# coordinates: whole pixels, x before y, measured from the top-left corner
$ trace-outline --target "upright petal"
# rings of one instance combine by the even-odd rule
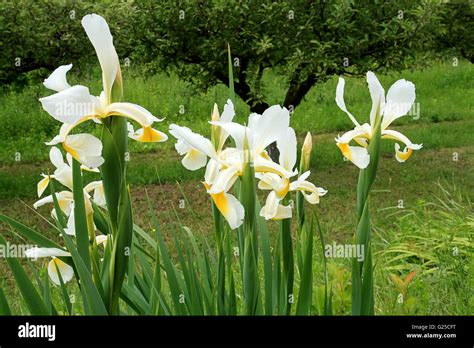
[[[103,79],[103,87],[107,97],[108,102],[110,102],[111,89],[120,70],[119,60],[113,43],[113,39],[108,25],[104,18],[96,14],[90,14],[83,17],[82,21],[82,25],[84,28],[89,39],[94,47],[99,60],[102,71]]]
[[[383,113],[385,106],[385,93],[384,89],[374,73],[368,70],[367,75],[367,81],[370,94],[372,101],[372,106],[370,114],[370,123],[373,127],[375,124],[375,119],[377,112],[380,117]]]
[[[63,65],[54,70],[49,77],[44,80],[43,85],[47,88],[56,92],[60,92],[71,87],[67,81],[66,75],[68,71],[72,68],[72,64],[67,65]]]
[[[347,114],[355,126],[360,126],[360,125],[353,115],[349,112],[345,104],[344,97],[344,93],[345,81],[343,78],[339,77],[338,84],[336,90],[336,96],[335,100],[338,107]]]
[[[283,167],[289,171],[292,171],[295,166],[297,157],[297,142],[295,132],[291,127],[288,127],[286,132],[277,142],[277,147],[279,151],[279,162]]]
[[[402,79],[397,81],[392,85],[388,91],[387,96],[386,104],[383,117],[382,125],[382,129],[386,129],[393,121],[407,114],[411,108],[415,100],[416,96],[415,90],[415,86],[412,82]]]
[[[249,122],[249,127],[252,133],[252,142],[251,147],[255,152],[257,156],[268,146],[283,136],[284,136],[289,126],[290,118],[289,110],[283,107],[283,108],[278,105],[273,105],[264,111],[260,118],[259,117],[257,122]]]

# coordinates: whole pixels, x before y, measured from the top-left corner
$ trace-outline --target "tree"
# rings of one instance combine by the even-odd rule
[[[24,84],[32,74],[39,79],[43,79],[52,71],[60,65],[74,62],[76,67],[80,65],[84,67],[90,62],[95,63],[95,58],[81,24],[82,17],[88,13],[96,12],[106,16],[116,32],[125,27],[123,23],[129,21],[127,16],[131,11],[132,6],[129,2],[107,3],[56,1],[51,0],[35,2],[30,0],[2,0],[0,4],[0,28],[1,32],[0,49],[2,53],[0,57],[0,84],[5,85],[13,83]],[[130,40],[119,40],[116,45],[119,53],[126,57],[131,54],[130,37],[124,36]]]
[[[269,106],[261,79],[266,68],[277,68],[287,77],[287,89],[285,97],[280,103],[291,109],[296,108],[312,87],[334,75],[363,75],[368,70],[378,71],[401,69],[414,66],[417,57],[433,38],[438,21],[437,13],[439,6],[430,2],[410,0],[398,1],[291,1],[274,2],[254,1],[180,1],[165,0],[158,2],[146,0],[137,3],[130,30],[137,44],[136,56],[152,70],[175,68],[180,77],[204,88],[220,82],[228,84],[227,44],[230,44],[234,62],[235,92],[249,105],[251,110],[260,113]]]
[[[441,13],[442,30],[438,32],[439,34],[435,43],[440,50],[452,50],[456,51],[464,58],[474,64],[474,42],[473,38],[474,16],[474,2],[467,0],[462,1],[454,1],[443,4],[443,10]]]

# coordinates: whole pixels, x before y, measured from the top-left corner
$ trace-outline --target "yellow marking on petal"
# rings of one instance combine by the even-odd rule
[[[348,158],[346,159],[352,160],[352,157],[349,145],[346,143],[337,143],[337,145],[341,151],[344,157]]]
[[[400,160],[405,161],[412,155],[413,151],[413,150],[409,148],[408,147],[407,152],[397,151],[397,155]]]
[[[154,129],[150,126],[143,128],[143,132],[141,136],[137,138],[138,141],[143,142],[158,142],[163,141],[164,138],[160,132]]]
[[[290,187],[290,183],[288,179],[284,178],[285,183],[282,188],[275,190],[275,192],[278,198],[282,199],[283,198],[287,195],[288,192]]]
[[[38,196],[42,196],[41,195],[44,191],[48,185],[49,183],[49,176],[45,176],[38,184]]]
[[[221,213],[224,217],[228,215],[229,211],[229,205],[224,192],[221,192],[217,194],[211,194],[211,196],[214,202]]]
[[[66,144],[65,142],[62,142],[62,145],[65,151],[69,153],[72,157],[78,161],[80,160],[78,152],[67,145]]]

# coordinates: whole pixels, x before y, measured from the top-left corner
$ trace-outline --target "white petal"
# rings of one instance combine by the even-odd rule
[[[50,150],[49,157],[52,164],[57,168],[61,168],[65,166],[66,165],[64,161],[63,156],[59,148],[53,146]]]
[[[280,201],[275,192],[271,191],[267,197],[265,205],[261,208],[260,215],[261,216],[265,218],[267,220],[273,219],[277,213],[278,208]]]
[[[57,285],[61,285],[58,271],[58,269],[61,276],[63,283],[69,282],[74,276],[74,272],[73,268],[61,260],[57,258],[53,258],[48,265],[48,273],[51,280]]]
[[[131,103],[122,102],[113,103],[108,105],[104,112],[108,115],[117,115],[129,118],[139,123],[142,127],[146,127],[151,126],[153,122],[158,122],[163,121],[163,119],[159,119],[153,115],[146,109],[139,105]]]
[[[210,186],[213,185],[218,174],[221,166],[218,162],[212,159],[210,159],[206,167],[205,176],[204,175],[205,181],[205,183]]]
[[[344,99],[344,92],[345,80],[341,77],[339,77],[338,84],[336,90],[336,96],[335,100],[338,107],[347,114],[355,126],[359,126],[360,125],[355,118],[347,109]]]
[[[101,66],[103,78],[103,88],[109,98],[110,96],[112,87],[116,77],[120,70],[119,60],[113,43],[113,39],[108,25],[104,18],[95,14],[90,14],[83,17],[82,24],[86,32],[89,39],[94,47]]]
[[[182,163],[185,168],[192,171],[197,170],[204,167],[206,165],[207,161],[207,156],[201,152],[195,149],[191,149],[182,160]]]
[[[230,167],[220,171],[216,178],[214,183],[211,188],[210,191],[211,194],[216,194],[222,192],[227,192],[230,188],[235,182],[238,177],[238,171],[235,167]]]
[[[41,197],[42,193],[43,194],[47,187],[49,183],[50,177],[46,175],[45,175],[43,179],[38,182],[37,187],[37,191],[38,197]]]
[[[372,101],[372,108],[370,114],[370,123],[373,127],[375,124],[375,118],[377,110],[379,110],[379,117],[383,114],[385,106],[385,93],[384,89],[374,73],[368,70],[367,75],[367,81],[370,94]]]
[[[411,108],[414,102],[416,97],[415,90],[415,85],[411,82],[402,79],[397,81],[392,85],[388,91],[386,104],[384,112],[384,116],[382,124],[382,129],[387,128],[394,120],[407,114]]]
[[[209,157],[214,159],[219,160],[211,141],[199,134],[192,132],[189,128],[176,125],[177,124],[171,124],[169,129],[170,134],[174,136],[176,139],[181,140],[187,144],[191,148],[193,148],[205,154]]]
[[[260,118],[259,117],[257,122],[249,122],[249,127],[252,132],[252,148],[256,153],[258,155],[269,145],[285,135],[288,128],[289,127],[290,115],[288,110],[277,105],[273,105],[264,111]]]
[[[38,99],[41,103],[44,110],[57,120],[63,123],[76,124],[83,116],[95,115],[100,105],[98,99],[90,94],[88,87],[77,85],[47,97]]]
[[[391,130],[384,130],[382,133],[382,138],[385,139],[390,139],[401,142],[405,144],[407,148],[409,148],[413,150],[418,150],[422,148],[422,144],[415,144],[410,141],[406,136],[401,133],[397,131]]]
[[[235,143],[237,148],[243,150],[245,135],[247,138],[249,143],[249,147],[252,148],[252,133],[249,128],[234,122],[223,122],[219,121],[219,122],[212,121],[211,124],[219,126],[228,134],[231,136]]]
[[[280,204],[279,204],[275,215],[273,218],[273,220],[277,220],[288,219],[292,217],[292,210],[291,206],[284,206]]]
[[[278,138],[277,147],[280,153],[279,156],[279,162],[283,167],[289,171],[292,171],[296,163],[297,155],[297,142],[295,132],[291,127],[288,127],[286,132],[279,140]]]
[[[25,251],[25,253],[26,257],[35,259],[39,258],[59,256],[70,256],[70,253],[64,250],[57,248],[43,248],[35,247]]]
[[[221,213],[228,222],[231,229],[235,229],[239,227],[243,222],[245,213],[244,208],[237,198],[232,195],[227,193],[222,192],[217,194],[212,194],[211,196],[214,202]]]
[[[346,158],[352,162],[361,169],[363,169],[367,167],[370,161],[370,156],[366,148],[357,146],[351,146],[346,143],[337,143],[337,145],[340,149],[342,153]]]
[[[66,228],[64,228],[64,231],[67,235],[76,236],[75,229],[74,208],[72,204],[71,209],[71,211],[69,215]]]
[[[72,168],[67,165],[66,165],[61,168],[57,169],[54,173],[54,178],[63,185],[67,187],[72,190],[73,186],[72,169]]]
[[[68,136],[63,144],[64,148],[78,161],[82,164],[90,168],[96,168],[100,166],[105,160],[101,157],[102,149],[102,144],[100,140],[94,136],[89,134],[75,134]]]
[[[66,75],[68,71],[72,68],[72,64],[67,65],[63,65],[54,70],[48,78],[44,80],[43,85],[47,88],[54,91],[59,92],[71,87],[67,81]]]

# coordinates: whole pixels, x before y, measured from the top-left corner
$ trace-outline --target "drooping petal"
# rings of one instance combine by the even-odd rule
[[[401,79],[393,84],[388,91],[387,96],[386,104],[383,117],[382,124],[382,129],[386,129],[393,121],[407,114],[411,108],[415,100],[416,96],[415,90],[415,86],[412,82]]]
[[[207,156],[201,152],[195,149],[190,149],[187,153],[182,160],[182,163],[185,168],[189,170],[193,171],[197,170],[206,166],[207,160]]]
[[[58,193],[56,193],[56,197],[61,210],[67,215],[69,215],[70,214],[71,204],[73,201],[73,196],[72,192],[68,191],[62,191]],[[49,203],[53,203],[53,196],[49,195],[37,201],[32,205],[36,209],[39,207]]]
[[[370,156],[366,148],[357,146],[351,146],[346,143],[337,143],[337,145],[341,151],[344,156],[345,157],[352,162],[361,169],[363,169],[367,167],[370,161]]]
[[[383,114],[385,106],[385,92],[380,82],[374,73],[368,70],[367,75],[367,81],[370,94],[372,101],[372,106],[370,114],[370,124],[375,127],[375,119],[377,112],[380,116]]]
[[[292,217],[292,210],[291,206],[285,206],[281,204],[279,204],[275,215],[273,218],[273,220],[277,220],[288,219]]]
[[[295,132],[291,127],[288,127],[286,132],[277,142],[277,147],[279,151],[279,162],[283,167],[289,171],[292,171],[295,166],[297,157],[297,142]]]
[[[170,134],[174,136],[177,139],[182,141],[187,144],[191,148],[193,148],[199,151],[209,157],[219,161],[217,154],[211,141],[199,134],[193,132],[187,127],[179,126],[175,124],[171,124],[169,130]]]
[[[405,146],[413,150],[418,150],[422,148],[424,146],[421,144],[415,144],[410,141],[406,136],[401,133],[397,131],[391,130],[385,130],[383,131],[382,132],[382,138],[385,139],[389,139],[401,142],[405,144]]]
[[[61,168],[57,169],[54,173],[54,179],[55,179],[63,185],[67,187],[72,190],[73,186],[72,169],[72,168],[67,165],[66,165]]]
[[[159,119],[146,109],[139,105],[131,103],[123,102],[117,102],[111,104],[107,106],[104,112],[106,116],[111,116],[113,115],[126,117],[137,122],[144,128],[151,126],[153,122],[160,122],[165,119]]]
[[[230,194],[222,192],[215,194],[210,194],[216,206],[229,224],[231,229],[235,229],[239,227],[243,222],[245,213],[244,208],[237,198]]]
[[[169,138],[166,134],[151,127],[146,127],[138,129],[135,133],[131,134],[129,133],[128,135],[130,138],[140,142],[163,142],[165,141]]]
[[[103,81],[103,88],[107,96],[108,102],[110,102],[111,89],[117,76],[120,72],[119,60],[113,43],[113,39],[108,25],[104,18],[96,14],[91,14],[84,16],[81,23],[84,28],[89,39],[94,47],[99,60],[102,71]]]
[[[71,154],[73,158],[80,162],[82,164],[90,168],[96,168],[100,166],[104,161],[103,157],[101,157],[102,149],[102,144],[100,140],[94,136],[89,134],[75,134],[73,135],[69,135],[63,143],[65,150]]]
[[[100,105],[98,98],[91,95],[87,87],[79,85],[74,86],[49,96],[39,99],[44,110],[57,120],[63,123],[74,124],[76,123],[85,116],[94,115],[98,112]]]
[[[220,171],[215,180],[215,181],[210,190],[210,194],[216,194],[222,192],[227,192],[237,179],[239,175],[238,169],[234,167],[230,167]]]
[[[345,104],[344,97],[344,93],[345,81],[343,78],[339,77],[338,84],[336,90],[336,96],[335,100],[337,105],[341,110],[347,114],[355,126],[360,126],[360,125],[353,115],[349,112]]]
[[[94,203],[101,207],[106,207],[106,202],[104,189],[102,180],[97,180],[99,181],[95,181],[91,182],[84,187],[84,191],[88,193],[89,193],[93,190],[93,199]]]
[[[260,216],[264,217],[267,220],[273,219],[277,213],[278,207],[281,200],[279,199],[274,191],[271,191],[267,197],[265,205],[261,208],[260,212]]]
[[[289,178],[297,174],[296,170],[292,172],[287,170],[282,166],[270,160],[265,159],[261,156],[260,156],[255,159],[254,166],[255,173],[256,172],[268,173],[272,173],[276,174],[281,177]]]
[[[63,284],[68,282],[74,277],[74,272],[73,268],[58,258],[54,257],[48,264],[48,274],[51,280],[57,285],[61,284],[60,280],[59,275],[60,274]]]
[[[59,92],[71,87],[67,81],[66,75],[68,71],[72,68],[72,64],[67,65],[63,65],[54,70],[49,77],[44,80],[43,85],[47,88],[54,91]]]
[[[306,200],[311,204],[315,204],[319,203],[319,197],[324,196],[327,192],[328,191],[324,189],[319,187],[317,187],[312,183],[301,179],[291,184],[290,186],[290,190],[295,191],[297,190],[302,192],[303,195]]]
[[[34,247],[25,251],[25,255],[26,257],[35,259],[47,257],[65,257],[70,256],[70,253],[62,249],[56,248],[46,248]]]

